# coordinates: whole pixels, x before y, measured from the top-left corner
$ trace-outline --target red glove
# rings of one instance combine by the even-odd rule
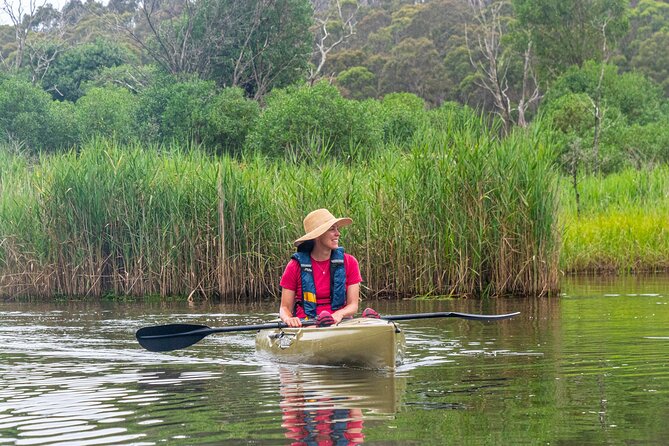
[[[380,319],[380,316],[378,312],[371,308],[366,308],[362,313],[362,317],[369,318],[373,318]]]
[[[335,321],[330,312],[323,310],[317,317],[317,325],[320,327],[326,326],[330,326],[335,324]]]

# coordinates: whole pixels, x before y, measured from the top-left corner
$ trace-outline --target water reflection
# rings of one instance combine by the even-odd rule
[[[364,421],[368,419],[391,416],[398,410],[405,387],[405,379],[390,372],[386,373],[353,369],[286,366],[281,365],[278,370],[280,381],[280,408],[282,415],[282,426],[285,430],[285,436],[295,444],[358,444],[364,441]]]

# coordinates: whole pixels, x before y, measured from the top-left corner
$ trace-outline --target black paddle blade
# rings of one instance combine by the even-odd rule
[[[136,337],[140,345],[146,349],[153,352],[163,352],[181,349],[193,345],[214,331],[207,326],[190,324],[169,324],[165,325],[140,328],[136,333]]]

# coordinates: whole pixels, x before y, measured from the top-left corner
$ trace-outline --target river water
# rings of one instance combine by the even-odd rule
[[[0,445],[49,445],[354,444],[363,442],[372,444],[563,445],[663,445],[669,442],[669,277],[633,277],[602,279],[565,279],[560,298],[420,301],[414,300],[364,302],[384,314],[450,311],[481,313],[523,312],[514,319],[489,324],[450,318],[402,321],[407,343],[405,363],[393,373],[339,368],[280,365],[255,354],[253,333],[214,334],[186,349],[164,354],[144,351],[134,340],[134,331],[145,326],[178,322],[216,326],[257,324],[274,319],[278,303],[246,305],[227,303],[80,301],[0,302]]]

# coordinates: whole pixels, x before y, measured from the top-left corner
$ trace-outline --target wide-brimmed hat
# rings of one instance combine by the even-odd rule
[[[304,218],[303,224],[304,224],[305,235],[294,241],[294,245],[298,246],[303,242],[315,239],[326,232],[331,227],[336,224],[340,227],[346,226],[352,224],[352,219],[347,217],[337,218],[332,215],[327,209],[318,209],[311,212]]]

